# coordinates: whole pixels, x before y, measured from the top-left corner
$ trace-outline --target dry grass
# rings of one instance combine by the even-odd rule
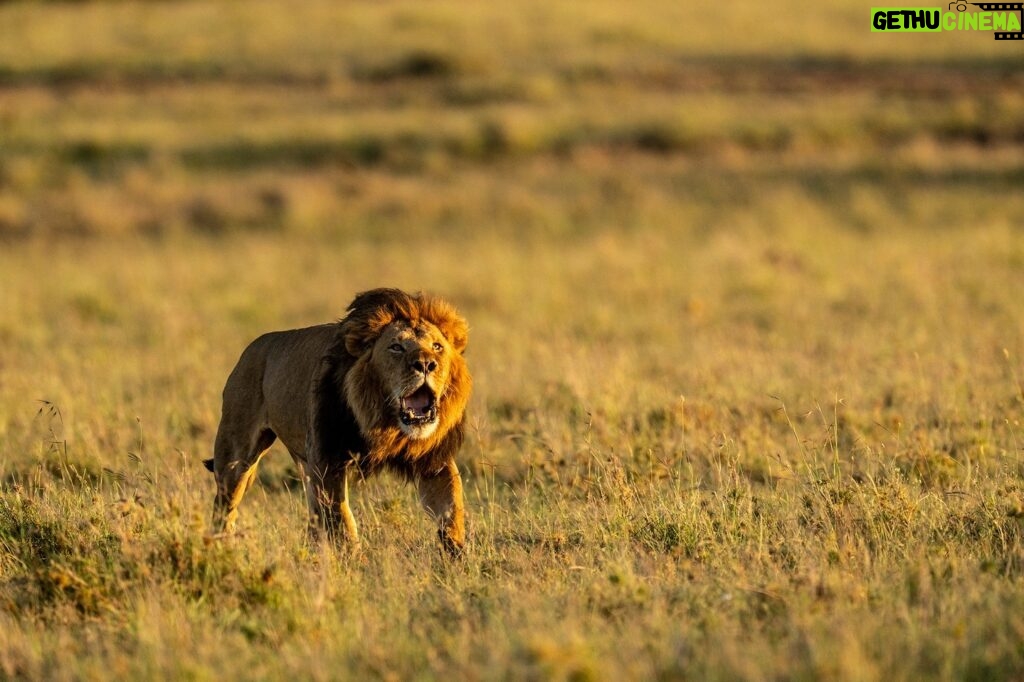
[[[543,173],[578,175],[580,184],[594,178],[589,157],[612,157],[611,188],[589,188],[596,213],[621,224],[614,200],[624,182],[622,206],[644,205],[651,190],[676,193],[680,185],[656,182],[630,188],[618,158],[639,153],[688,161],[698,174],[722,168],[773,176],[781,163],[807,181],[838,174],[841,186],[862,176],[889,185],[894,170],[934,184],[956,179],[1018,186],[1024,80],[1005,45],[980,35],[946,34],[932,39],[864,33],[861,2],[807,9],[802,2],[736,11],[654,1],[624,10],[616,3],[520,3],[505,9],[483,4],[401,2],[341,7],[324,0],[282,10],[280,2],[219,2],[6,4],[0,15],[0,103],[4,140],[0,170],[0,236],[219,233],[237,229],[333,235],[345,229],[414,229],[428,223],[469,232],[486,223],[519,230],[521,221],[560,223],[559,206],[546,198],[566,190]],[[468,181],[479,198],[468,203],[460,189]]]
[[[627,15],[615,3],[493,5],[304,3],[281,21],[283,3],[13,3],[0,6],[0,486],[0,678],[777,679],[1016,679],[1024,676],[1024,321],[1019,77],[1009,69],[1008,47],[980,36],[872,36],[864,8],[852,2],[804,12],[741,45],[728,35],[786,9],[711,10],[657,1]],[[306,546],[303,503],[287,457],[273,452],[243,507],[238,538],[209,537],[212,480],[199,463],[210,451],[223,381],[244,344],[261,331],[335,319],[354,292],[382,284],[433,290],[455,300],[472,324],[469,358],[477,382],[462,460],[471,517],[472,550],[460,564],[442,559],[412,490],[387,477],[358,485],[355,508],[366,539],[357,558]],[[719,11],[718,34],[678,27]],[[825,21],[840,29],[828,40],[811,29]]]

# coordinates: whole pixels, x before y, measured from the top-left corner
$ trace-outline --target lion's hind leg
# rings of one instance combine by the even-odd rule
[[[268,428],[257,432],[250,442],[240,444],[226,434],[219,433],[215,445],[215,453],[213,466],[217,487],[217,491],[214,503],[214,526],[217,532],[228,532],[232,530],[237,519],[239,505],[245,493],[255,481],[259,460],[276,439],[276,434]]]

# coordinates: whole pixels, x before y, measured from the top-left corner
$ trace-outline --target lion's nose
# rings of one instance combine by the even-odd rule
[[[412,368],[416,371],[425,374],[432,373],[437,367],[437,362],[424,356],[413,361]]]

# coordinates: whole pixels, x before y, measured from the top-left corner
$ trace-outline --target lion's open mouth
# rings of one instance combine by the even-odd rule
[[[400,419],[404,425],[418,425],[432,423],[437,419],[437,407],[435,394],[430,387],[424,384],[408,395],[400,398]]]

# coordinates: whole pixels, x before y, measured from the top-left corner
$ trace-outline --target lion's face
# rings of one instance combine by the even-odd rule
[[[345,398],[376,457],[388,457],[401,447],[404,456],[414,458],[430,452],[462,422],[472,383],[463,355],[467,345],[468,326],[452,305],[440,298],[424,294],[410,295],[396,289],[376,289],[357,295],[340,325],[344,349],[355,361],[344,377]]]
[[[431,437],[438,425],[438,416],[450,382],[452,361],[456,353],[450,342],[435,325],[425,320],[419,320],[414,326],[403,320],[393,322],[384,329],[372,348],[370,360],[387,394],[386,408],[399,427],[409,438],[420,439]]]

